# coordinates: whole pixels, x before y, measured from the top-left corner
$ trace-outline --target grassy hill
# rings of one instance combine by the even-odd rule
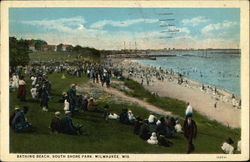
[[[168,139],[174,144],[170,147],[164,147],[156,145],[151,145],[141,139],[137,136],[133,134],[133,127],[129,125],[125,125],[113,120],[105,121],[102,113],[88,112],[80,112],[72,118],[74,123],[82,124],[84,127],[85,134],[81,136],[74,136],[63,134],[52,134],[48,127],[51,119],[54,115],[54,111],[60,111],[63,115],[63,103],[58,103],[57,101],[60,97],[63,91],[67,91],[71,83],[84,84],[89,80],[85,77],[79,78],[65,74],[66,79],[62,80],[60,79],[63,74],[55,73],[48,76],[52,84],[51,98],[49,102],[49,112],[43,112],[40,107],[40,104],[38,100],[33,100],[29,92],[31,83],[30,79],[26,78],[28,86],[27,89],[27,102],[18,102],[15,91],[10,90],[10,113],[14,110],[15,105],[23,106],[27,106],[31,109],[26,116],[28,120],[32,123],[35,128],[35,131],[31,133],[16,133],[10,130],[10,152],[15,153],[186,153],[187,149],[187,143],[182,134],[177,134],[172,138]],[[196,149],[194,153],[222,153],[220,147],[227,137],[231,137],[235,142],[234,147],[240,136],[240,129],[234,129],[228,128],[195,112],[194,114],[194,118],[197,122],[198,130],[198,134],[194,142]],[[124,80],[125,84],[134,92],[124,92],[130,95],[139,98],[146,98],[146,100],[152,104],[168,110],[182,117],[184,114],[185,106],[183,102],[173,99],[162,97],[155,97],[138,84],[130,80]],[[111,111],[119,114],[122,108],[128,108],[132,110],[135,115],[144,118],[148,117],[149,112],[143,108],[135,105],[130,105],[114,104],[111,105]],[[103,100],[98,103],[98,109],[103,110],[103,108],[106,103]],[[184,123],[182,119],[180,123]]]
[[[39,61],[56,61],[60,62],[65,61],[82,61],[87,60],[95,62],[99,62],[101,58],[93,56],[91,52],[86,50],[83,52],[73,52],[61,51],[63,52],[48,51],[42,52],[44,51],[38,51],[29,53],[30,61],[30,62]]]

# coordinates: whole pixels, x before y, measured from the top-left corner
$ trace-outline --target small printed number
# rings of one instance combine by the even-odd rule
[[[225,159],[227,157],[225,156],[218,156],[215,158],[221,159]]]

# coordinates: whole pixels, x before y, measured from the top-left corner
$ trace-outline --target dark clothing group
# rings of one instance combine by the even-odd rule
[[[54,132],[63,133],[73,135],[80,135],[82,134],[81,130],[82,126],[75,126],[72,121],[72,117],[71,119],[70,115],[65,115],[65,117],[61,119],[60,118],[55,116],[51,121],[50,127],[53,133]]]
[[[175,132],[175,127],[174,129],[175,123],[175,122],[174,118],[163,118],[163,117],[160,119],[161,123],[157,125],[156,122],[151,122],[151,124],[148,120],[142,121],[136,121],[134,128],[134,133],[138,135],[139,135],[139,137],[145,140],[148,140],[153,132],[156,132],[158,137],[161,136],[167,138],[168,138],[172,137]]]

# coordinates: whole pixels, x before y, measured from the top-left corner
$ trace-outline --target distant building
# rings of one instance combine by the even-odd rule
[[[62,51],[67,51],[67,47],[71,46],[70,45],[64,44],[62,46]]]
[[[55,45],[49,45],[47,46],[49,51],[57,51],[57,46]]]
[[[49,46],[48,45],[44,45],[43,47],[42,45],[42,51],[48,51],[49,50]]]
[[[35,46],[33,45],[29,45],[29,50],[34,51],[32,52],[36,51]]]

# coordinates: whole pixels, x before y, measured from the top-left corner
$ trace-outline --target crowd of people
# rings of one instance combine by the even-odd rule
[[[174,71],[172,69],[168,70],[169,69],[163,69],[160,67],[142,65],[134,61],[129,60],[125,60],[123,61],[113,61],[112,67],[118,69],[122,69],[122,72],[127,75],[128,78],[135,78],[141,81],[139,82],[143,85],[153,85],[156,80],[162,81],[166,80],[170,82],[173,82],[182,86],[188,87],[191,88],[199,88],[202,92],[210,94],[212,96],[217,99],[231,104],[235,107],[240,108],[241,106],[241,99],[237,97],[233,94],[231,94],[221,89],[216,88],[215,86],[207,85],[202,84],[191,80],[187,78],[182,74]]]
[[[14,92],[17,88],[17,96],[21,102],[26,102],[26,83],[25,78],[31,81],[31,87],[30,92],[32,99],[40,101],[40,106],[43,111],[48,111],[52,85],[49,79],[48,75],[52,73],[66,73],[78,77],[82,77],[83,73],[95,83],[101,83],[102,86],[110,87],[110,83],[111,77],[124,78],[123,73],[127,73],[129,77],[141,77],[141,84],[152,84],[154,81],[154,77],[162,81],[166,79],[174,81],[176,79],[178,80],[178,84],[183,84],[184,81],[181,75],[175,75],[173,71],[169,71],[155,68],[156,67],[143,67],[140,65],[134,67],[133,63],[129,66],[121,64],[114,64],[110,62],[104,62],[103,64],[99,64],[88,62],[75,62],[73,63],[51,64],[41,63],[39,66],[35,65],[24,67],[17,67],[14,69],[10,69],[10,87]],[[195,149],[193,142],[193,138],[195,138],[197,134],[197,127],[195,122],[192,117],[193,111],[191,105],[188,104],[185,114],[185,120],[183,126],[180,123],[178,119],[171,116],[162,116],[157,118],[154,114],[150,114],[148,118],[143,120],[138,116],[134,115],[131,110],[123,109],[118,116],[115,112],[111,113],[109,111],[109,105],[105,105],[103,113],[104,113],[104,120],[114,119],[119,121],[123,124],[128,124],[134,126],[134,134],[136,135],[150,144],[156,144],[168,147],[174,144],[167,139],[175,136],[175,133],[182,133],[187,140],[188,146],[187,153],[192,153]],[[73,135],[82,135],[82,125],[73,124],[72,117],[76,112],[76,110],[100,112],[97,108],[97,105],[92,97],[85,95],[77,94],[77,85],[72,83],[67,92],[63,92],[61,98],[57,101],[64,104],[63,109],[65,113],[64,117],[61,118],[61,113],[57,111],[52,119],[51,118],[50,128],[53,133],[63,133]],[[28,111],[28,107],[23,107],[23,109],[16,107],[14,112],[10,115],[10,127],[17,132],[21,132],[27,129],[32,128],[32,124],[25,118],[25,115]],[[228,145],[224,144],[222,148],[224,150],[231,144],[227,142]],[[227,153],[231,153],[231,151],[224,151]]]
[[[191,153],[195,149],[193,144],[192,142],[193,138],[195,138],[197,134],[197,127],[195,122],[192,118],[193,111],[191,106],[188,102],[188,104],[185,115],[186,117],[183,126],[183,128],[178,119],[171,116],[161,116],[157,118],[156,116],[151,113],[147,119],[141,119],[141,117],[137,116],[134,115],[131,110],[126,109],[122,109],[121,113],[118,116],[115,112],[111,113],[109,111],[109,107],[105,105],[105,111],[104,116],[107,121],[107,119],[111,119],[118,120],[120,123],[125,124],[132,125],[134,128],[134,134],[139,136],[142,139],[146,141],[150,144],[156,144],[167,147],[170,147],[173,143],[166,139],[174,137],[176,133],[179,133],[184,134],[187,140],[188,145],[188,149],[187,153]]]
[[[119,78],[120,74],[117,70],[110,69],[106,66],[100,64],[94,63],[88,61],[84,62],[79,62],[75,61],[73,62],[66,62],[62,63],[54,62],[37,62],[29,66],[24,67],[20,66],[10,68],[9,75],[10,73],[10,82],[9,86],[12,91],[16,92],[18,99],[22,102],[26,102],[27,90],[27,81],[31,81],[31,87],[30,92],[32,99],[40,102],[40,106],[42,110],[47,112],[49,109],[49,103],[51,96],[51,89],[52,85],[48,77],[49,74],[56,73],[62,73],[62,79],[64,79],[64,73],[78,77],[82,77],[83,73],[88,77],[93,80],[94,83],[101,83],[103,87],[105,84],[108,88],[110,85],[110,80],[112,75]],[[58,102],[64,103],[65,118],[62,119],[61,125],[64,125],[68,127],[67,129],[60,126],[61,132],[67,133],[74,134],[73,128],[77,130],[81,128],[75,127],[72,123],[71,118],[74,114],[77,109],[85,111],[97,111],[96,104],[93,98],[88,96],[78,95],[76,91],[76,84],[72,84],[68,90],[68,91],[63,93],[62,98]],[[27,112],[26,107],[24,110],[20,110],[20,108],[16,107],[12,115],[10,123],[11,127],[17,132],[21,132],[24,128],[33,126],[28,122],[27,122],[23,115]],[[56,117],[58,118],[59,114],[57,112],[52,125],[54,131],[54,124],[58,122],[56,122]]]

